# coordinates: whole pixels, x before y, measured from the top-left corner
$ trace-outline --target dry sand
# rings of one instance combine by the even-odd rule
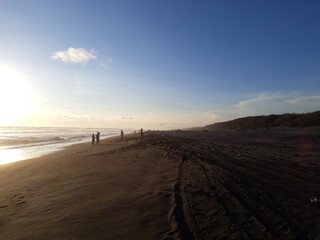
[[[311,202],[311,197],[320,196],[320,129],[279,129],[257,132],[237,132],[233,131],[215,132],[162,132],[148,133],[141,141],[138,136],[131,135],[128,141],[121,142],[118,137],[102,141],[99,146],[93,146],[89,143],[72,146],[63,151],[35,159],[0,166],[0,239],[8,240],[19,239],[144,239],[320,239],[320,200]]]

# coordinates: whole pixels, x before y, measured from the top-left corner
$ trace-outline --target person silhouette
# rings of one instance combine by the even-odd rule
[[[92,145],[94,145],[95,141],[95,136],[96,135],[92,134]]]
[[[124,133],[122,129],[121,130],[121,141],[123,141],[124,135]]]
[[[96,137],[97,144],[99,144],[100,138],[100,132],[97,132]]]
[[[144,134],[143,133],[143,129],[142,127],[140,131],[141,137],[142,138]]]

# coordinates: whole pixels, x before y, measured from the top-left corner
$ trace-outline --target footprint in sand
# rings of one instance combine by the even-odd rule
[[[12,198],[13,203],[18,206],[19,205],[21,205],[27,202],[24,200],[22,199],[24,198]]]
[[[4,203],[0,202],[0,209],[3,208],[7,207],[8,205]]]
[[[10,200],[16,205],[18,206],[26,203],[27,201],[25,199],[24,195],[21,194],[23,193],[14,193],[16,194],[12,194],[10,197]]]

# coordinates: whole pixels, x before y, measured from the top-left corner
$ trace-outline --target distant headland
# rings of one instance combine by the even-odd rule
[[[277,115],[273,114],[265,116],[266,115],[258,116],[250,116],[236,119],[228,121],[211,124],[197,129],[198,130],[211,130],[234,129],[256,129],[261,128],[284,127],[307,127],[320,126],[320,111],[315,111],[317,112],[299,114],[293,113],[289,113]]]

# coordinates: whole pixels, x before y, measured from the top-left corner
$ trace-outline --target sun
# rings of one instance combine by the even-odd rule
[[[1,113],[0,122],[0,126],[13,126],[18,124],[20,120],[24,118],[26,114],[30,111],[31,107],[31,98],[30,89],[28,85],[25,77],[23,74],[16,70],[7,66],[0,65],[0,109]]]

